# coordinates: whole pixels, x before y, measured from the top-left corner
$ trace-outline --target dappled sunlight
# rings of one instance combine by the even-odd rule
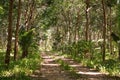
[[[84,72],[81,71],[77,72],[77,74],[90,75],[104,75],[102,73],[98,72]]]
[[[56,66],[60,66],[60,64],[55,64],[49,63],[51,64],[47,63],[47,64],[42,63],[43,66],[47,66],[51,67]]]
[[[81,67],[81,65],[77,64],[79,65],[75,64],[77,65],[69,65],[72,67]]]

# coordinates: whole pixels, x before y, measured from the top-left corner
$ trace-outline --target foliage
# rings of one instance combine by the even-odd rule
[[[65,45],[63,53],[65,53],[71,57],[76,61],[80,62],[85,66],[92,68],[94,68],[104,73],[109,73],[109,75],[119,75],[120,73],[119,74],[120,70],[119,68],[120,64],[119,61],[116,60],[112,58],[112,59],[110,58],[114,56],[110,56],[110,53],[107,53],[106,56],[107,59],[104,63],[102,60],[102,56],[99,49],[95,48],[97,49],[93,48],[96,46],[94,46],[95,44],[91,42],[87,42],[83,40],[84,41],[79,41],[79,42],[75,44],[75,43],[70,44],[72,45],[66,46]],[[86,54],[85,56],[86,51],[87,53],[90,52],[88,53],[93,55],[88,55],[86,58]],[[78,49],[78,53],[75,54],[76,51],[77,53],[76,49],[77,51]],[[91,58],[88,57],[89,56],[91,56]]]
[[[111,59],[107,60],[103,63],[102,61],[99,66],[100,70],[104,72],[104,71],[109,72],[110,75],[119,75],[120,73],[119,74],[120,68],[119,70],[120,63],[115,60]],[[104,66],[104,70],[103,68]]]
[[[73,71],[75,69],[73,68],[70,66],[68,66],[70,65],[61,60],[58,60],[59,63],[61,67],[62,68],[67,71]]]
[[[106,0],[106,5],[109,7],[111,7],[117,4],[117,0]]]
[[[86,53],[92,54],[93,49],[94,47],[93,48],[93,43],[88,41],[89,42],[82,40],[80,42],[79,40],[76,44],[75,42],[69,45],[65,45],[63,48],[63,53],[66,53],[72,55],[72,57],[77,58],[75,57],[84,58]],[[87,57],[87,56],[86,55],[86,57]]]
[[[27,57],[28,53],[28,52],[32,51],[31,52],[35,51],[36,50],[37,52],[38,48],[37,42],[36,42],[34,37],[35,37],[34,33],[35,29],[34,28],[30,30],[26,32],[27,31],[22,31],[19,36],[19,43],[22,50],[23,51],[22,55],[23,59],[25,57]],[[32,49],[33,50],[31,50],[31,49]]]
[[[53,42],[52,49],[56,51],[60,51],[61,47],[61,41],[62,37],[60,33],[61,32],[55,32],[55,34],[52,34],[54,41]]]
[[[19,39],[19,43],[22,48],[22,49],[29,48],[33,41],[33,33],[34,29],[31,30],[27,32],[23,32],[22,34],[20,33]]]
[[[91,59],[85,58],[81,58],[78,56],[75,57],[77,58],[72,58],[76,61],[78,61],[82,63],[82,65],[87,66],[87,67],[96,69],[101,72],[106,74],[106,73],[113,76],[119,76],[120,74],[120,62],[119,61],[112,58],[113,59],[107,59],[104,63],[101,58],[102,58],[102,57],[100,53],[96,53],[100,51],[95,51],[95,53],[92,55],[95,56]],[[108,56],[108,55],[105,57],[109,57],[109,58],[113,56]]]
[[[43,13],[41,15],[42,21],[41,19],[41,24],[42,28],[46,30],[47,28],[48,30],[50,26],[52,26],[56,25],[58,18],[57,17],[58,11],[57,10],[59,9],[56,9],[56,5],[54,0],[43,0],[42,4],[43,2],[45,5],[45,3],[49,5],[45,7],[47,8],[44,10],[43,9]]]
[[[2,6],[0,6],[0,15],[5,13],[4,12],[4,11]]]
[[[9,69],[5,68],[4,65],[3,61],[4,55],[5,53],[4,52],[0,52],[0,56],[2,57],[0,57],[2,61],[1,60],[0,67],[0,79],[5,80],[14,80],[12,79],[17,80],[30,80],[30,77],[29,77],[36,69],[38,65],[39,67],[40,63],[41,59],[40,60],[40,55],[37,53],[35,53],[28,56],[30,57],[26,58],[25,58],[21,60],[21,59],[15,62],[13,60],[10,64],[10,65]],[[3,56],[1,56],[2,54]]]

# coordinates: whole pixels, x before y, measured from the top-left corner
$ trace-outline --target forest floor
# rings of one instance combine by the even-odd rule
[[[120,80],[120,78],[116,77],[112,77],[102,73],[96,70],[88,68],[88,67],[83,66],[79,63],[75,61],[70,58],[66,57],[63,55],[58,54],[46,53],[45,52],[41,54],[43,60],[40,67],[35,71],[33,75],[31,75],[32,80]],[[61,60],[67,64],[74,69],[74,71],[70,71],[63,69],[59,62],[57,61],[60,60]]]

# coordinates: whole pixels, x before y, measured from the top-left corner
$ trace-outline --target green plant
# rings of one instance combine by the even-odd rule
[[[3,59],[4,61],[4,56],[5,52],[0,51],[0,56],[1,60],[0,65],[0,79],[3,80],[31,80],[29,76],[30,75],[35,71],[38,66],[40,66],[41,60],[39,53],[35,52],[33,53],[35,54],[30,54],[27,58],[21,59],[23,60],[20,59],[16,61],[11,61],[8,69],[4,67],[4,63]]]
[[[60,64],[61,68],[67,71],[73,71],[74,69],[70,66],[68,66],[70,65],[61,60],[57,60],[58,63]]]
[[[80,40],[82,41],[78,41],[77,43],[74,42],[70,44],[64,46],[63,49],[63,53],[66,53],[72,56],[74,59],[78,57],[80,58],[89,57],[90,56],[91,58],[91,56],[94,51],[93,47],[94,49],[94,44],[92,42],[88,41]],[[89,53],[89,55],[86,55],[86,53]]]
[[[22,51],[22,58],[27,57],[28,53],[28,50],[32,44],[33,42],[34,44],[33,38],[34,40],[34,30],[36,29],[32,29],[28,31],[22,31],[19,36],[19,43],[21,47]]]

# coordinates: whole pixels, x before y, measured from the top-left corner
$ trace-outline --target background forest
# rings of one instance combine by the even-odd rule
[[[116,76],[120,76],[120,0],[0,0],[0,77],[9,77],[14,75],[15,79],[20,79],[24,78],[23,76],[32,74],[37,67],[39,65],[40,65],[42,60],[40,55],[42,51],[46,51],[57,52],[68,56],[72,58],[77,62],[79,62],[86,66],[97,69],[98,70],[104,73],[108,73],[109,75]]]

